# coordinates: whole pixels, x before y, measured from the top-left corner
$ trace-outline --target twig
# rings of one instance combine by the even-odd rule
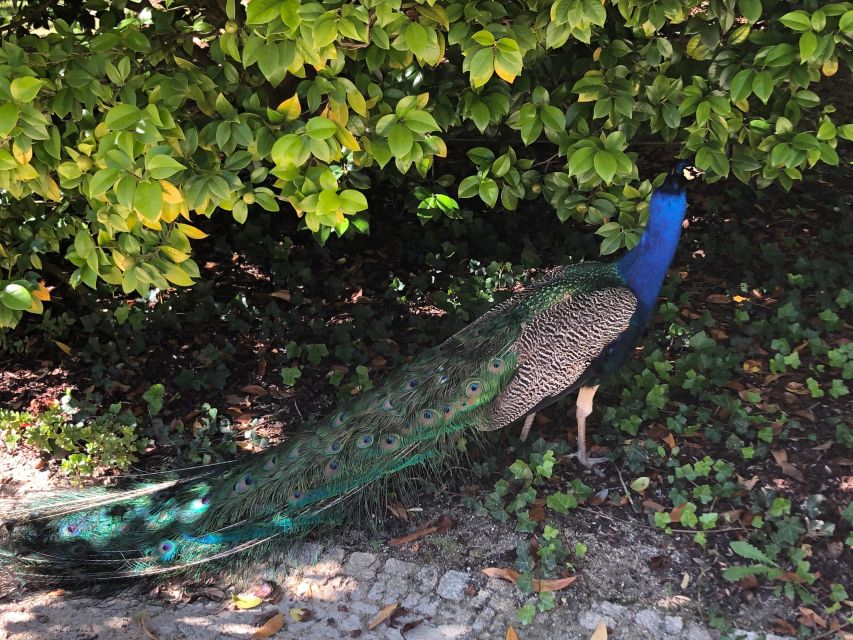
[[[635,505],[628,489],[622,477],[621,471],[617,465],[613,465],[616,469],[619,479],[625,495],[627,496],[632,507],[632,509],[636,510],[636,505]]]

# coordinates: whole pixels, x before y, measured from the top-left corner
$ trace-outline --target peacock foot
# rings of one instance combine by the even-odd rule
[[[579,461],[578,462],[598,475],[602,474],[601,470],[595,469],[596,465],[602,464],[610,461],[610,459],[605,457],[590,457],[585,454],[582,455],[580,451],[576,453],[572,454],[568,457],[575,458]]]

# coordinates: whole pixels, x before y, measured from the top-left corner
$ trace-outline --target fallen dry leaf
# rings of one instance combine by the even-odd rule
[[[661,512],[665,510],[665,507],[659,503],[651,499],[647,499],[642,502],[642,506],[648,511],[657,512]]]
[[[399,603],[393,603],[385,606],[375,619],[368,626],[369,630],[373,630],[385,621],[391,618],[397,611],[399,607]]]
[[[242,610],[247,609],[255,608],[263,603],[263,599],[253,594],[247,593],[242,593],[240,594],[232,595],[232,602],[237,608]]]
[[[456,521],[446,516],[441,516],[434,525],[424,527],[410,534],[390,540],[388,544],[395,546],[401,546],[435,533],[443,533],[456,526]]]
[[[267,390],[258,385],[250,384],[241,388],[240,390],[251,395],[258,396],[262,396],[267,394]]]
[[[590,640],[608,640],[608,634],[607,627],[605,623],[599,620],[593,633],[590,637]]]
[[[287,290],[281,290],[270,293],[270,297],[281,299],[288,302],[291,300],[291,293]]]
[[[725,294],[711,294],[706,297],[706,301],[712,304],[731,304],[731,299]]]
[[[506,633],[505,640],[519,640],[519,636],[515,630],[512,626],[509,626]]]
[[[284,627],[284,617],[281,613],[277,613],[271,617],[251,635],[251,639],[259,640],[268,638],[272,636]]]
[[[405,522],[409,521],[409,515],[404,506],[398,502],[392,501],[387,504],[387,509],[398,519]]]
[[[828,627],[826,621],[813,610],[806,607],[799,607],[800,614],[801,614],[797,621],[803,626],[812,627],[818,626],[824,628]]]
[[[742,367],[747,373],[757,373],[761,371],[763,367],[762,361],[753,359],[748,359],[743,362]]]
[[[563,589],[572,584],[577,580],[577,575],[565,578],[557,579],[532,579],[533,592],[544,592],[557,591]],[[515,584],[520,576],[519,572],[513,569],[509,569],[496,567],[491,567],[481,570],[484,574],[490,577],[507,580]]]

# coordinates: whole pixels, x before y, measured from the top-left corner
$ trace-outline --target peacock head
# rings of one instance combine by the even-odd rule
[[[671,193],[681,193],[685,192],[688,186],[705,173],[701,170],[686,160],[679,160],[673,169],[668,175],[665,181],[658,190]]]

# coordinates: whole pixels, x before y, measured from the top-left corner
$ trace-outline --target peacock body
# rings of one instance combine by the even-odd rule
[[[390,479],[407,476],[417,465],[440,465],[456,455],[458,438],[504,427],[550,404],[575,389],[594,389],[630,355],[648,320],[676,247],[686,206],[685,181],[696,174],[682,162],[651,198],[649,223],[640,244],[615,264],[588,262],[555,269],[445,341],[388,377],[384,384],[354,398],[329,417],[306,426],[290,440],[243,463],[209,469],[121,489],[88,489],[78,493],[63,493],[7,514],[8,537],[0,551],[0,560],[23,579],[77,582],[153,575],[190,568],[252,550],[258,552],[268,543],[291,540],[318,526],[343,522],[359,497],[376,496]],[[586,461],[581,432],[581,462]],[[583,430],[579,403],[579,431]]]

